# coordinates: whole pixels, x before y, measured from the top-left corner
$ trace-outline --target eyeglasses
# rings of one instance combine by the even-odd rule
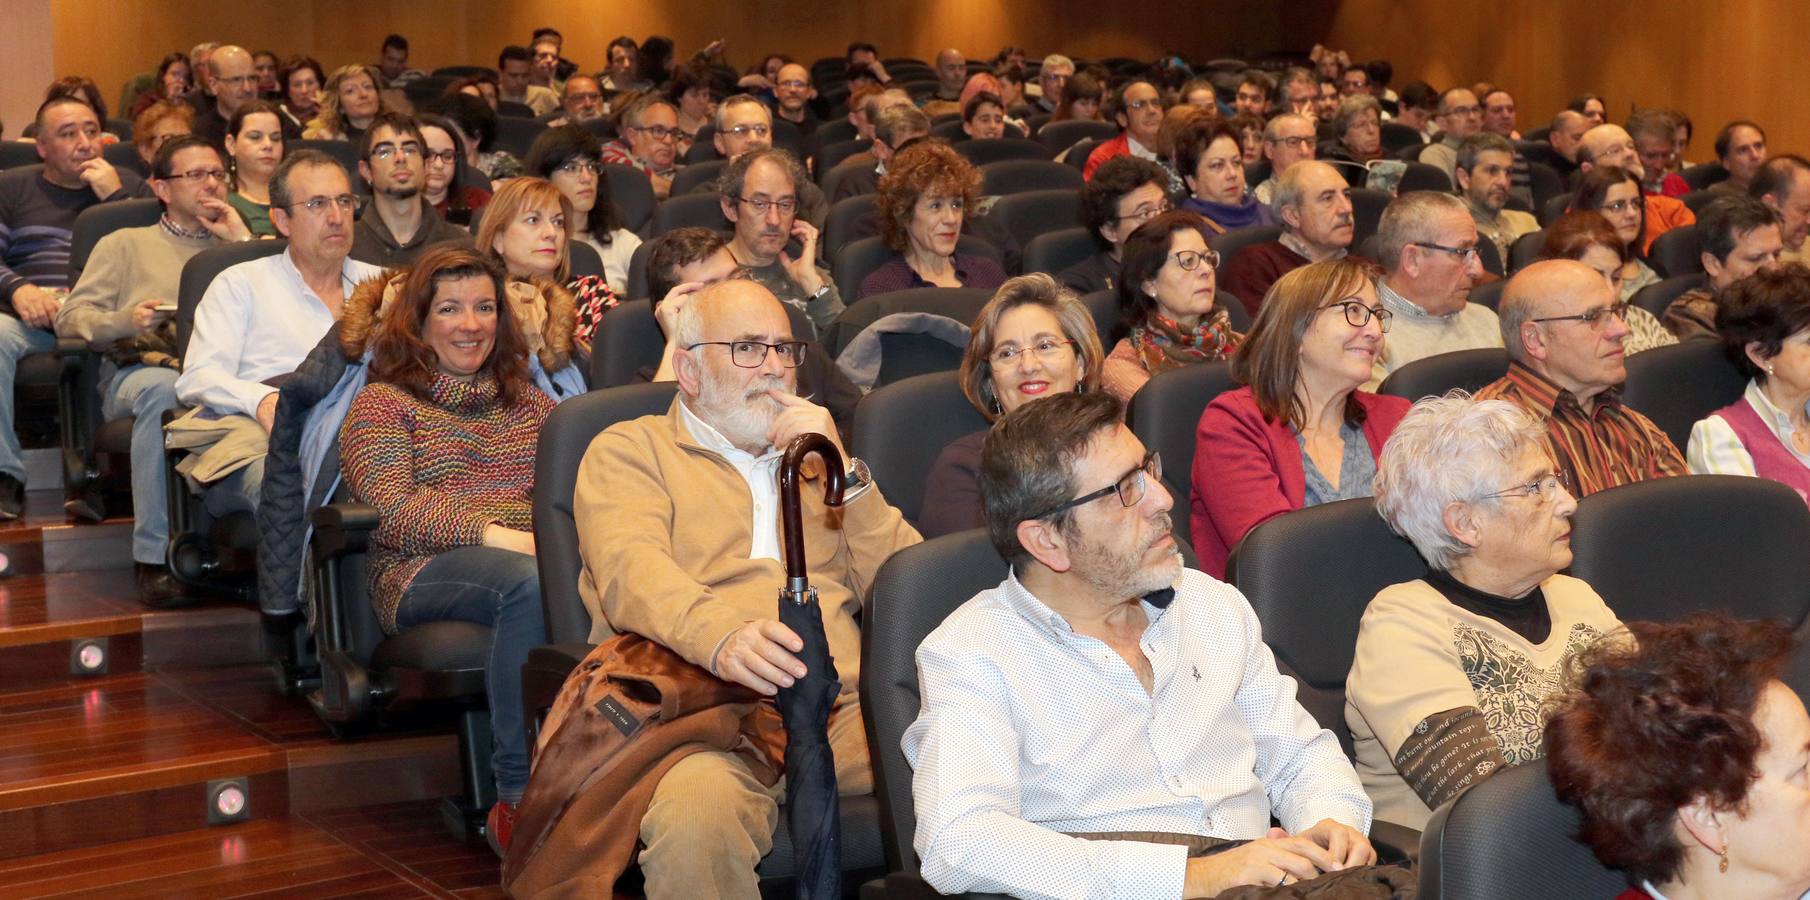
[[[305,208],[308,212],[318,214],[326,210],[330,204],[345,212],[354,213],[362,206],[362,199],[352,194],[343,194],[333,197],[315,197],[305,201],[299,201],[291,205],[290,209]]]
[[[1125,104],[1126,110],[1136,112],[1154,106],[1160,106],[1160,101],[1156,99],[1147,99],[1145,100],[1130,101]]]
[[[1592,309],[1583,313],[1571,315],[1532,318],[1531,321],[1539,323],[1562,321],[1579,321],[1594,329],[1601,327],[1610,315],[1625,321],[1631,304],[1625,300]]]
[[[380,161],[387,161],[400,152],[405,159],[422,155],[421,146],[412,142],[405,142],[399,146],[394,144],[386,143],[380,144],[373,148],[371,153],[372,157]]]
[[[800,365],[807,346],[805,341],[788,341],[770,344],[756,341],[708,341],[691,344],[685,348],[689,351],[699,347],[719,345],[729,347],[733,364],[742,368],[756,368],[764,364],[769,351],[776,351],[782,365],[786,368],[795,368]]]
[[[648,127],[634,126],[627,126],[632,130],[646,134],[660,141],[672,139],[677,136],[678,130],[661,125]]]
[[[1599,207],[1600,211],[1612,213],[1621,213],[1630,209],[1643,202],[1642,200],[1636,198],[1617,201],[1610,203],[1606,203]]]
[[[583,93],[568,93],[565,98],[566,102],[571,103],[583,103],[598,102],[603,99],[603,95],[598,92],[587,92]]]
[[[216,169],[192,170],[181,173],[172,173],[164,180],[173,181],[185,181],[199,183],[211,180],[224,183],[228,176],[224,169],[214,168]]]
[[[797,210],[798,202],[795,198],[787,198],[776,200],[761,198],[736,197],[736,201],[748,205],[758,216],[765,216],[771,209],[777,209],[782,215],[791,215]]]
[[[1393,313],[1381,305],[1371,307],[1354,298],[1328,304],[1318,309],[1322,311],[1336,307],[1342,307],[1344,317],[1348,324],[1354,328],[1365,328],[1373,318],[1377,319],[1381,331],[1385,333],[1389,331]]]
[[[213,79],[216,84],[227,85],[252,86],[260,83],[260,76],[255,74],[232,77],[217,77]]]
[[[1183,271],[1194,271],[1203,264],[1210,270],[1215,270],[1220,262],[1220,256],[1216,251],[1209,249],[1204,251],[1182,250],[1169,255]]]
[[[1549,472],[1541,475],[1531,482],[1484,495],[1480,499],[1489,499],[1511,497],[1538,497],[1542,503],[1549,503],[1556,500],[1561,489],[1569,490],[1569,479],[1562,473]]]
[[[1005,369],[1015,363],[1022,354],[1029,352],[1034,354],[1039,360],[1050,360],[1077,344],[1072,340],[1060,340],[1052,338],[1044,338],[1027,347],[1008,346],[997,349],[988,356],[990,364],[995,368]]]
[[[1410,243],[1413,246],[1445,252],[1459,259],[1461,263],[1466,264],[1480,260],[1480,251],[1477,245],[1461,247],[1454,247],[1431,242],[1424,242],[1416,241]]]
[[[456,162],[457,156],[456,150],[447,150],[445,151],[427,151],[424,158],[430,163],[438,163],[450,165]]]
[[[1121,221],[1131,220],[1140,223],[1172,210],[1172,205],[1166,201],[1155,204],[1139,206],[1130,213],[1115,217]]]
[[[787,80],[779,82],[777,86],[781,88],[792,90],[801,90],[806,89],[810,86],[808,82],[794,79],[795,80]]]
[[[765,137],[770,134],[771,128],[765,124],[755,123],[738,125],[726,130],[722,133],[733,135],[738,138],[745,138],[750,136]]]
[[[1116,493],[1122,506],[1127,508],[1137,505],[1144,497],[1149,479],[1161,480],[1162,468],[1159,452],[1151,449],[1145,456],[1139,466],[1117,479],[1111,486],[1094,491],[1061,504],[1038,515],[1027,517],[1031,520],[1046,519],[1065,511],[1094,501]]]
[[[602,165],[599,161],[588,159],[570,159],[555,167],[554,172],[569,175],[585,174],[594,175],[600,174]]]
[[[1312,147],[1315,139],[1311,137],[1295,136],[1297,137],[1263,138],[1268,143],[1274,145],[1283,145],[1293,150],[1300,151]]]
[[[1477,106],[1462,106],[1458,107],[1453,107],[1446,111],[1445,115],[1452,116],[1471,116],[1480,115],[1482,111],[1481,107]]]

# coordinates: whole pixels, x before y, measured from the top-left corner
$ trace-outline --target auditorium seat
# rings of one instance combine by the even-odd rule
[[[1048,161],[1048,155],[1041,143],[1018,137],[1004,137],[995,139],[975,140],[963,140],[953,144],[954,149],[972,164],[984,167],[989,164],[1010,160],[1025,160]]]
[[[691,163],[678,171],[673,179],[670,192],[672,196],[681,196],[689,194],[703,185],[710,184],[713,196],[715,192],[715,183],[727,164],[726,160],[718,158],[711,160]]]
[[[1427,190],[1443,193],[1450,193],[1454,190],[1452,179],[1441,169],[1433,165],[1416,161],[1409,161],[1397,187],[1398,193],[1405,193],[1417,190]]]
[[[1064,163],[1079,171],[1084,172],[1086,164],[1095,149],[1096,149],[1108,139],[1088,139],[1070,149],[1063,159]]]
[[[637,383],[642,369],[656,370],[663,354],[666,339],[653,312],[653,304],[648,298],[643,298],[620,303],[604,312],[593,335],[590,380],[591,389],[599,390]],[[795,336],[808,341],[815,329],[804,311],[790,304],[784,304]]]
[[[897,254],[880,237],[876,236],[856,240],[842,247],[833,258],[832,271],[838,290],[845,304],[852,304],[857,298],[862,281],[877,268]],[[965,233],[959,236],[956,253],[960,254],[984,256],[1003,265],[1000,250],[983,239]]]
[[[1360,246],[1366,238],[1377,233],[1384,211],[1394,198],[1389,192],[1375,189],[1354,186],[1349,194],[1353,210],[1353,235],[1352,246]]]
[[[1003,195],[1029,191],[1063,189],[1078,190],[1085,184],[1080,173],[1071,167],[1045,159],[1026,159],[1020,158],[988,163],[979,167],[982,178],[982,195]]]
[[[1692,191],[1679,198],[1692,213],[1700,215],[1706,205],[1721,195],[1719,193],[1707,190]]]
[[[877,196],[870,194],[847,197],[831,206],[822,234],[822,254],[824,258],[833,260],[841,249],[856,240],[876,236],[878,232],[878,224],[875,215]]]
[[[1708,279],[1706,274],[1699,272],[1661,280],[1638,290],[1631,299],[1631,303],[1647,311],[1656,317],[1661,317],[1671,302],[1684,293],[1708,286]]]
[[[865,151],[871,151],[873,141],[856,138],[850,138],[840,141],[820,144],[815,157],[813,169],[820,186],[825,186],[829,172],[850,157]]]
[[[868,296],[851,303],[831,326],[824,345],[834,359],[841,360],[844,353],[862,332],[885,317],[898,313],[924,313],[949,319],[970,327],[992,294],[991,289],[922,287]],[[918,332],[882,333],[880,340],[881,363],[874,386],[881,386],[926,373],[956,370],[959,366],[966,342],[957,345],[931,334]]]
[[[957,371],[950,370],[912,376],[877,387],[856,405],[849,452],[866,462],[882,495],[912,523],[918,523],[927,491],[926,481],[934,462],[948,444],[971,433],[986,429],[989,423],[964,395]]]
[[[1099,252],[1099,245],[1088,229],[1080,227],[1067,227],[1040,234],[1024,245],[1022,272],[1027,274],[1040,272],[1055,275]]]
[[[1254,225],[1241,228],[1234,228],[1214,236],[1208,241],[1210,248],[1219,254],[1221,259],[1219,270],[1223,272],[1240,252],[1247,247],[1278,240],[1282,232],[1281,225]]]
[[[1119,130],[1114,123],[1071,119],[1046,123],[1037,131],[1037,139],[1047,150],[1046,156],[1053,157],[1082,140],[1094,141],[1107,140],[1116,136]]]
[[[1727,357],[1719,340],[1698,336],[1676,344],[1657,347],[1626,357],[1627,376],[1621,395],[1621,402],[1645,415],[1667,434],[1681,452],[1685,450],[1691,429],[1695,423],[1711,413],[1740,399],[1748,379]]]
[[[1419,129],[1397,122],[1382,122],[1381,127],[1381,145],[1385,155],[1393,156],[1410,147],[1423,148],[1426,142]]]
[[[1625,874],[1601,866],[1590,849],[1573,838],[1579,825],[1577,811],[1557,800],[1549,779],[1547,763],[1542,759],[1497,772],[1436,811],[1422,835],[1419,860],[1419,895],[1428,900],[1497,900],[1504,897],[1614,898],[1628,887]]]
[[[1378,386],[1377,393],[1415,401],[1428,396],[1440,396],[1453,389],[1461,389],[1473,394],[1506,374],[1510,361],[1506,350],[1501,348],[1481,348],[1440,353],[1407,363],[1389,374]]]
[[[1649,249],[1648,258],[1651,265],[1662,278],[1668,278],[1704,272],[1701,256],[1701,248],[1697,235],[1697,224],[1691,224],[1670,229],[1655,239]]]
[[[1727,169],[1717,161],[1710,161],[1686,167],[1679,174],[1693,192],[1704,190],[1730,177]]]
[[[1233,381],[1229,362],[1221,360],[1183,366],[1155,375],[1134,394],[1127,406],[1126,424],[1148,449],[1160,452],[1163,459],[1163,480],[1173,499],[1172,526],[1179,542],[1185,546],[1192,546],[1188,511],[1190,503],[1193,461],[1198,441],[1198,426],[1205,409],[1218,395],[1237,386]]]
[[[733,227],[724,214],[717,194],[712,192],[669,196],[655,207],[650,236],[656,238],[680,227],[701,227],[719,231],[729,231]]]
[[[1537,259],[1545,237],[1545,228],[1522,235],[1511,246],[1506,275],[1511,276]]]
[[[1484,306],[1494,311],[1499,310],[1499,305],[1507,284],[1507,279],[1499,279],[1472,289],[1468,296],[1468,302]]]
[[[602,167],[602,175],[607,180],[612,201],[619,211],[624,228],[639,235],[647,236],[646,230],[651,222],[656,201],[651,182],[647,175],[639,169],[630,166],[615,164],[607,164]]]
[[[1575,197],[1575,192],[1565,192],[1554,196],[1546,201],[1536,211],[1538,223],[1543,227],[1550,227],[1565,215]]]

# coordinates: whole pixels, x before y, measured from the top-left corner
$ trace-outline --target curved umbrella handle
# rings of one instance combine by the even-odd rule
[[[819,455],[826,469],[825,504],[831,506],[840,506],[843,498],[845,472],[843,459],[834,442],[822,434],[808,433],[796,437],[785,450],[779,470],[779,488],[782,518],[782,531],[787,579],[787,592],[795,602],[802,602],[809,589],[804,546],[801,500],[800,469],[805,458],[814,452]]]

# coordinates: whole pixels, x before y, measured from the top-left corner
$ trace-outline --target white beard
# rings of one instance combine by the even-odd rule
[[[758,455],[770,446],[768,437],[773,421],[781,410],[780,404],[765,393],[772,388],[790,394],[794,392],[779,376],[764,376],[746,389],[740,389],[728,375],[711,366],[703,366],[699,397],[694,402],[694,412],[736,447]]]

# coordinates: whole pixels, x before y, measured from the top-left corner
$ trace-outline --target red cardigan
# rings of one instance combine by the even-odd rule
[[[1130,155],[1128,133],[1122,130],[1119,135],[1095,147],[1085,162],[1083,170],[1084,180],[1091,181],[1096,170],[1107,161],[1118,156]]]
[[[1190,518],[1193,545],[1202,571],[1223,579],[1229,552],[1251,529],[1277,515],[1303,508],[1305,492],[1305,476],[1300,447],[1292,429],[1283,421],[1265,421],[1249,386],[1218,395],[1206,408],[1197,427],[1197,445],[1193,461]],[[1357,391],[1353,395],[1366,414],[1362,429],[1374,455],[1379,455],[1384,443],[1412,404],[1403,398]]]

